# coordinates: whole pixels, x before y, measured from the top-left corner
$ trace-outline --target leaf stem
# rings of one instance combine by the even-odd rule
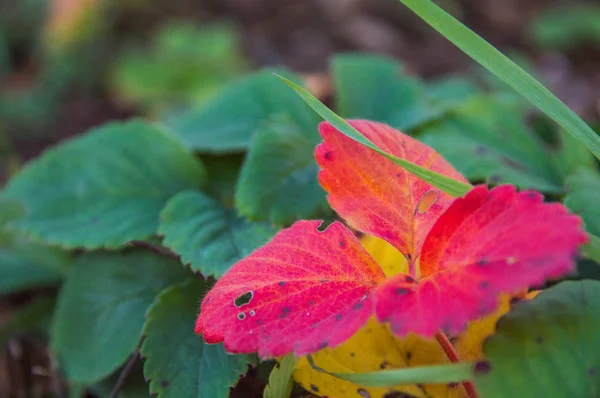
[[[445,333],[441,330],[439,330],[436,335],[436,339],[452,363],[456,363],[460,362],[460,358],[454,347],[450,341]],[[478,398],[478,395],[472,383],[468,381],[463,381],[462,384],[466,391],[469,398]]]

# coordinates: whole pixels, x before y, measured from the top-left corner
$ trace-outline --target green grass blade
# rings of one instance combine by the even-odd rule
[[[364,373],[334,373],[326,371],[315,364],[313,358],[309,355],[307,359],[311,367],[315,370],[322,373],[366,387],[390,387],[405,384],[432,384],[460,382],[470,380],[474,378],[474,367],[473,363],[466,362],[453,364],[429,366],[424,366],[393,370],[388,370]]]
[[[494,47],[449,14],[429,0],[399,0],[460,49],[484,67],[506,83],[530,101],[560,125],[568,132],[585,144],[588,149],[600,160],[600,137],[575,113],[539,82],[518,66]]]
[[[384,156],[433,186],[438,188],[452,196],[461,196],[468,192],[473,186],[427,169],[401,158],[392,155],[382,150],[372,142],[366,138],[347,122],[336,114],[306,90],[293,82],[278,75],[276,75],[297,92],[307,103],[312,108],[324,119],[345,135]]]

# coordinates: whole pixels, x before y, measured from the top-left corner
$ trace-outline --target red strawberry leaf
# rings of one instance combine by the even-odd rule
[[[318,126],[325,142],[318,146],[316,152],[316,159],[322,169],[319,174],[319,180],[324,189],[329,193],[328,200],[333,209],[354,227],[364,232],[381,238],[392,244],[410,259],[416,258],[426,235],[437,219],[453,201],[452,197],[427,183],[381,155],[344,135],[325,121]],[[384,124],[367,121],[350,121],[351,125],[381,149],[396,156],[461,181],[467,181],[430,147]]]
[[[421,278],[418,282],[409,281],[402,275],[398,275],[381,285],[376,292],[376,313],[379,321],[389,321],[394,332],[401,336],[411,331],[423,336],[433,336],[440,328],[451,334],[462,332],[468,322],[492,312],[497,308],[499,293],[515,293],[529,287],[542,284],[545,280],[566,275],[574,270],[574,257],[579,246],[587,240],[578,217],[569,213],[563,205],[558,203],[543,203],[540,193],[529,191],[517,193],[513,186],[500,186],[490,191],[484,186],[477,186],[463,198],[458,198],[438,220],[425,240],[420,260]]]
[[[200,315],[196,324],[196,333],[202,334],[208,343],[224,342],[226,350],[233,353],[244,353],[257,352],[262,357],[275,357],[293,352],[299,356],[316,351],[326,346],[333,347],[343,342],[354,334],[373,313],[372,289],[385,279],[384,273],[360,244],[356,237],[341,223],[335,222],[322,232],[317,231],[321,221],[298,221],[292,227],[282,230],[267,244],[233,266],[215,285],[202,302]]]

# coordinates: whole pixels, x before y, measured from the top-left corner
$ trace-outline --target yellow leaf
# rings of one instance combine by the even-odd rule
[[[326,348],[312,355],[316,365],[330,372],[347,373],[361,373],[386,369],[398,369],[407,367],[449,363],[449,360],[437,341],[423,339],[415,335],[410,335],[402,339],[397,338],[392,334],[387,325],[378,323],[375,319],[371,319],[355,335],[343,344],[333,349]],[[293,375],[294,379],[307,390],[318,396],[333,398],[384,398],[395,397],[394,393],[403,393],[402,397],[460,398],[468,396],[461,384],[423,385],[405,385],[392,388],[377,388],[360,386],[314,370],[305,358],[301,358]],[[482,358],[482,342],[495,331],[496,320],[510,309],[510,295],[501,296],[501,304],[497,312],[482,319],[470,323],[466,331],[460,335],[450,338],[460,358],[464,360],[473,360]],[[385,241],[371,236],[365,236],[360,240],[365,248],[380,265],[388,277],[401,272],[407,272],[408,266],[405,257]],[[532,298],[534,292],[526,298]]]

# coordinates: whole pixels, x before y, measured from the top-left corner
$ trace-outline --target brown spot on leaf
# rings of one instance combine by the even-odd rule
[[[484,360],[480,361],[478,361],[475,365],[475,373],[484,374],[488,374],[491,370],[491,365],[488,361]]]
[[[358,388],[357,391],[358,395],[359,395],[364,398],[371,398],[371,396],[369,392],[362,388]]]
[[[406,288],[396,288],[396,294],[401,295],[405,295],[411,292],[410,291],[410,290]]]
[[[169,386],[170,382],[167,380],[161,380],[160,383],[161,387],[165,388]]]
[[[313,384],[310,384],[310,390],[314,392],[319,392],[319,388]]]

